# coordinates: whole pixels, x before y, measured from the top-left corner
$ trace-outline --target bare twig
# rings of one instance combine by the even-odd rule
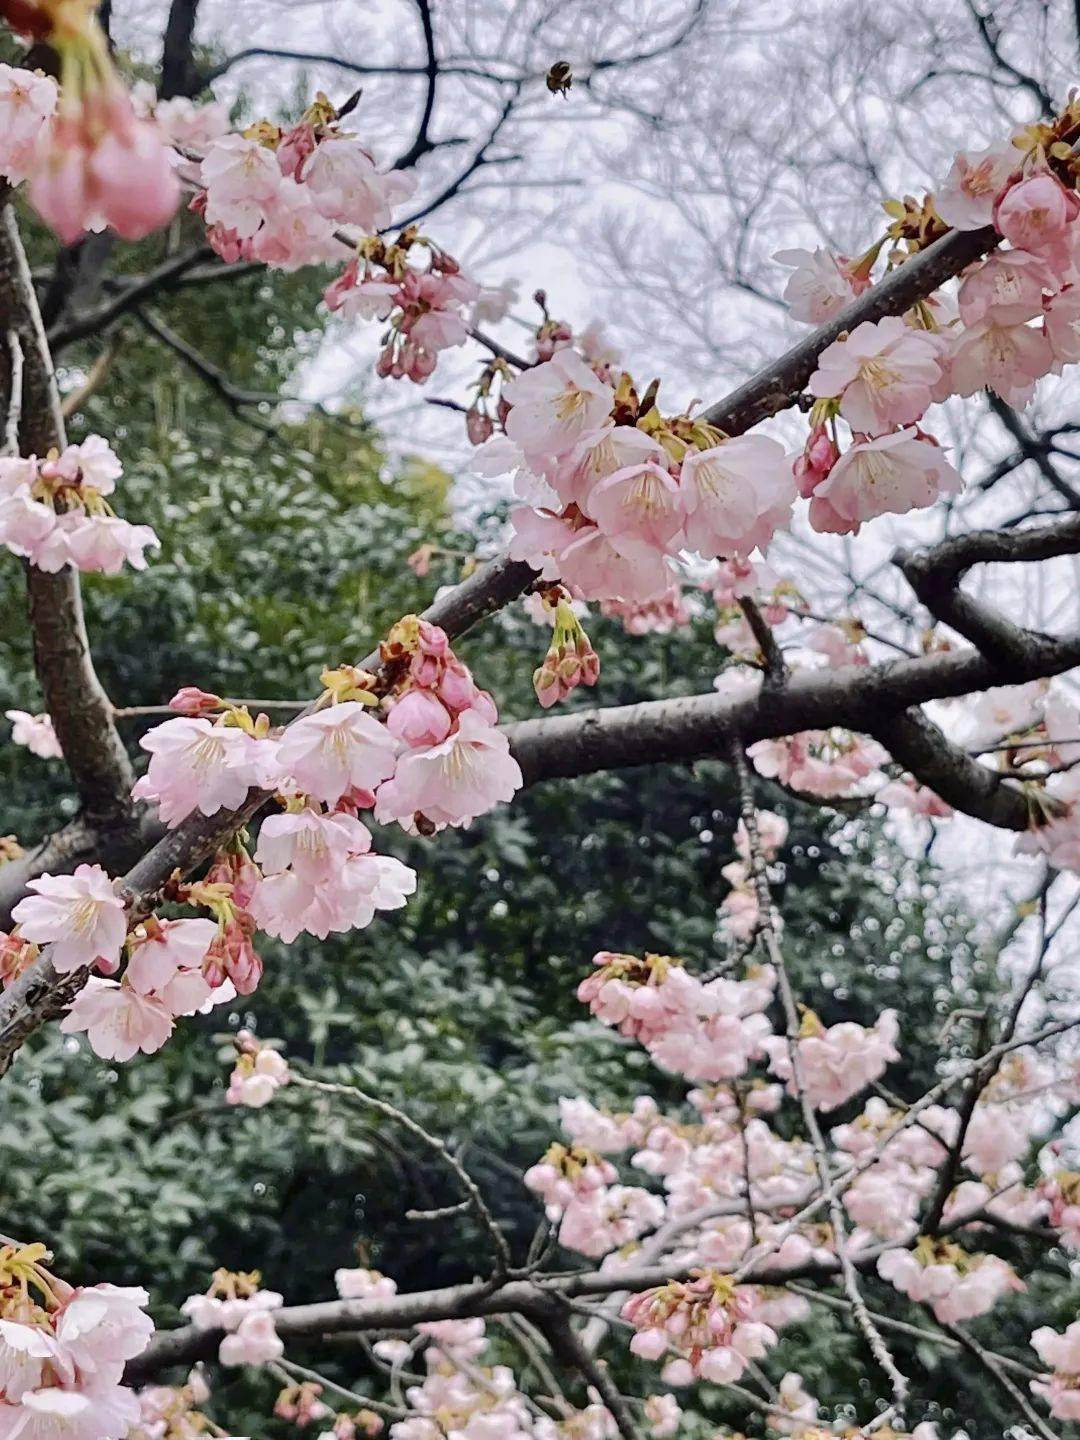
[[[392,1104],[353,1085],[321,1081],[294,1074],[293,1081],[298,1087],[326,1094],[341,1095],[355,1100],[398,1124],[436,1154],[454,1174],[465,1191],[477,1219],[490,1241],[495,1261],[494,1280],[501,1281],[512,1266],[512,1255],[504,1234],[496,1222],[481,1192],[468,1172],[443,1141],[426,1130],[409,1115]]]
[[[802,1062],[798,1011],[779,938],[765,859],[758,830],[757,814],[749,768],[741,740],[737,736],[732,739],[730,749],[731,763],[738,782],[741,818],[746,832],[751,871],[759,901],[761,932],[771,964],[775,967],[783,1011],[793,1080],[805,1128],[813,1150],[816,1168],[823,1193],[830,1189],[832,1182],[826,1143],[810,1099]],[[848,1248],[846,1217],[838,1194],[829,1199],[830,1220],[844,1288],[851,1304],[853,1316],[873,1355],[889,1381],[897,1414],[902,1414],[909,1392],[909,1380],[899,1369],[888,1346],[866,1307]]]

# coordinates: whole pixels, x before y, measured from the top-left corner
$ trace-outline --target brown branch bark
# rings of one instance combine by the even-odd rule
[[[94,668],[84,619],[78,573],[69,567],[54,575],[26,566],[26,573],[35,664],[43,694],[87,820],[106,835],[129,832],[135,815],[129,794],[134,774],[112,718],[112,708]],[[50,355],[29,269],[10,202],[0,206],[0,325],[18,334],[23,353],[23,397],[20,426],[21,453],[42,455],[66,442],[64,424]]]

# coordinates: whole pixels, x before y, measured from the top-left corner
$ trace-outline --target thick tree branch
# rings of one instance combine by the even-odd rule
[[[814,372],[821,350],[865,320],[875,321],[887,315],[900,314],[1000,243],[1000,238],[991,227],[978,230],[950,232],[910,258],[807,335],[775,361],[722,400],[705,411],[702,418],[729,434],[740,434],[769,417],[791,406]]]
[[[194,62],[193,43],[199,0],[172,0],[164,35],[158,93],[163,100],[178,96],[193,96],[203,88],[203,80]]]
[[[78,573],[69,567],[54,575],[26,566],[36,669],[46,703],[88,822],[105,832],[129,832],[135,814],[129,794],[134,774],[112,718],[111,705],[93,667],[84,619]],[[18,335],[24,361],[20,434],[22,453],[42,455],[65,444],[64,426],[52,363],[23,247],[10,202],[0,206],[0,315],[4,328]]]

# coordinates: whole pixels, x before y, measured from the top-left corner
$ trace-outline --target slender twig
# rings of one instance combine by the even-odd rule
[[[942,1323],[942,1329],[978,1360],[981,1365],[1015,1404],[1026,1422],[1045,1440],[1059,1440],[1057,1433],[1047,1424],[1033,1407],[1025,1394],[1008,1375],[999,1363],[998,1358],[957,1325]]]
[[[555,1353],[579,1372],[585,1381],[595,1389],[611,1414],[624,1440],[644,1440],[627,1400],[615,1384],[605,1364],[597,1359],[583,1344],[573,1328],[568,1316],[555,1314],[540,1324]]]
[[[398,1124],[438,1155],[456,1177],[465,1190],[478,1221],[490,1240],[495,1260],[494,1280],[500,1281],[512,1266],[512,1257],[508,1243],[472,1177],[443,1141],[426,1130],[409,1115],[388,1102],[353,1085],[315,1080],[294,1074],[293,1081],[297,1086],[322,1093],[348,1096]]]
[[[787,673],[787,665],[771,628],[756,602],[750,596],[742,596],[737,601],[764,659],[767,678],[772,681],[782,681]]]
[[[747,837],[751,871],[757,891],[761,916],[761,931],[770,961],[776,970],[784,1017],[793,1082],[823,1192],[830,1189],[832,1181],[826,1144],[810,1099],[802,1063],[799,1014],[779,939],[765,859],[761,844],[751,777],[741,740],[734,736],[730,747],[731,761],[738,784],[741,814]],[[897,1365],[889,1347],[868,1312],[848,1249],[846,1217],[839,1196],[833,1196],[828,1202],[834,1242],[840,1264],[843,1286],[851,1303],[853,1316],[880,1368],[888,1378],[897,1412],[902,1414],[909,1391],[909,1381]]]
[[[396,1419],[403,1419],[407,1410],[383,1401],[352,1391],[317,1371],[288,1359],[283,1358],[268,1364],[271,1373],[278,1372],[278,1378],[286,1380],[297,1378],[311,1382],[353,1403]]]

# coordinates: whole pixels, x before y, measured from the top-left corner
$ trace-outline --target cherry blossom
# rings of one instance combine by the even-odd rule
[[[71,875],[44,874],[27,882],[27,888],[36,893],[18,902],[11,913],[23,937],[37,944],[51,944],[51,963],[60,974],[95,965],[107,973],[116,970],[127,929],[125,908],[106,872],[98,865],[80,864]]]
[[[65,244],[72,244],[86,231],[110,227],[126,240],[139,240],[169,222],[178,206],[179,186],[164,137],[153,121],[137,118],[130,98],[115,74],[100,30],[89,11],[81,33],[68,37],[62,49],[61,88],[58,106],[49,123],[40,127],[29,164],[29,201]]]
[[[128,983],[92,976],[75,998],[60,1023],[60,1029],[65,1033],[86,1032],[93,1052],[103,1058],[124,1062],[138,1053],[153,1054],[166,1043],[174,1028],[175,1016],[163,1000],[152,994],[142,994]]]
[[[223,1338],[219,1348],[219,1360],[222,1365],[229,1367],[242,1365],[259,1366],[280,1358],[284,1353],[284,1345],[275,1329],[273,1317],[269,1311],[259,1310],[244,1317],[234,1331]]]
[[[964,482],[937,445],[912,427],[855,443],[837,461],[827,478],[817,486],[810,504],[810,523],[817,531],[857,533],[865,521],[886,513],[904,514],[913,509],[928,507],[943,495],[959,493]]]
[[[301,165],[298,174],[318,213],[337,224],[354,225],[366,233],[375,233],[389,225],[396,205],[409,198],[416,186],[413,176],[399,170],[379,172],[372,156],[363,146],[356,135],[339,133],[322,139]]]
[[[1031,1381],[1031,1390],[1048,1402],[1051,1414],[1060,1419],[1075,1420],[1080,1418],[1080,1322],[1072,1322],[1062,1333],[1045,1326],[1034,1331],[1030,1341],[1042,1361],[1056,1372],[1046,1379]]]
[[[775,253],[773,259],[794,271],[786,282],[783,298],[788,305],[792,318],[815,325],[822,324],[852,299],[857,292],[850,274],[841,258],[826,250],[785,249]]]
[[[811,1011],[805,1015],[798,1045],[807,1096],[816,1109],[830,1110],[837,1108],[882,1074],[889,1063],[900,1058],[895,1044],[899,1031],[896,1013],[888,1010],[882,1013],[870,1029],[847,1021],[825,1028]],[[780,1079],[788,1081],[789,1089],[794,1094],[794,1076],[787,1038],[769,1035],[761,1043],[769,1056],[771,1068]]]
[[[670,1384],[687,1383],[696,1376],[723,1385],[739,1380],[751,1361],[761,1358],[779,1338],[771,1327],[753,1318],[757,1293],[752,1287],[735,1285],[728,1276],[706,1271],[697,1281],[672,1283],[632,1296],[622,1308],[622,1317],[633,1323],[636,1333],[630,1343],[631,1352],[651,1361],[662,1358],[670,1348],[683,1358],[681,1365],[668,1365],[665,1376]]]
[[[299,719],[287,728],[277,750],[277,762],[282,772],[291,777],[296,787],[317,799],[331,804],[341,799],[350,789],[373,790],[394,774],[398,742],[385,726],[381,725],[357,701],[344,701]]]
[[[5,717],[13,722],[11,742],[25,747],[42,759],[62,758],[62,751],[50,717],[46,714],[34,715],[24,711],[13,709],[5,711]]]
[[[58,91],[56,81],[43,73],[0,64],[0,174],[12,184],[17,184],[26,178],[34,163],[35,151],[41,132],[50,121],[57,107]]]
[[[151,756],[147,772],[132,788],[133,797],[157,803],[163,823],[173,828],[195,810],[205,815],[241,806],[250,788],[260,782],[258,742],[243,730],[202,718],[177,717],[166,721],[147,732],[138,742]]]
[[[980,229],[993,221],[995,202],[1019,166],[1018,152],[1008,143],[1001,143],[976,151],[960,152],[955,158],[949,173],[934,198],[937,211],[946,224],[961,230]]]
[[[466,825],[498,804],[508,802],[524,782],[520,769],[510,753],[507,738],[472,709],[461,712],[455,731],[435,747],[409,750],[399,758],[393,780],[378,789],[375,814],[378,821],[409,821],[419,813],[435,825]]]
[[[745,434],[703,451],[691,451],[683,460],[680,475],[680,488],[685,512],[684,533],[687,546],[705,559],[733,555],[748,556],[755,548],[765,549],[776,529],[788,521],[796,492],[790,466],[781,444],[765,437]]]
[[[559,351],[549,360],[521,374],[503,388],[503,399],[512,407],[506,422],[506,432],[527,456],[554,457],[570,451],[589,431],[595,430],[607,419],[612,406],[613,392],[610,386],[598,379],[594,372],[576,352],[568,348]]]
[[[946,1240],[933,1241],[923,1238],[912,1251],[896,1249],[886,1251],[877,1261],[878,1273],[911,1299],[928,1303],[939,1321],[952,1323],[973,1318],[990,1310],[1002,1295],[1026,1288],[1009,1265],[995,1255],[973,1254]]]
[[[843,340],[836,341],[820,353],[818,369],[807,382],[810,393],[820,397],[840,397],[839,412],[854,430],[875,436],[920,419],[931,401],[931,389],[941,377],[937,344],[927,333],[910,329],[901,318],[888,316],[877,322],[862,322]]]
[[[1070,227],[1080,212],[1080,198],[1049,173],[1031,175],[1010,186],[998,198],[994,206],[993,223],[1000,233],[1016,248],[1041,257],[1062,271],[1068,267],[1071,257]]]
[[[1035,382],[1050,371],[1055,360],[1045,333],[1041,329],[1022,324],[1000,325],[991,315],[974,327],[964,331],[956,341],[949,362],[950,388],[958,396],[970,396],[984,388],[990,388],[1008,403],[1022,407],[1030,399]]]

